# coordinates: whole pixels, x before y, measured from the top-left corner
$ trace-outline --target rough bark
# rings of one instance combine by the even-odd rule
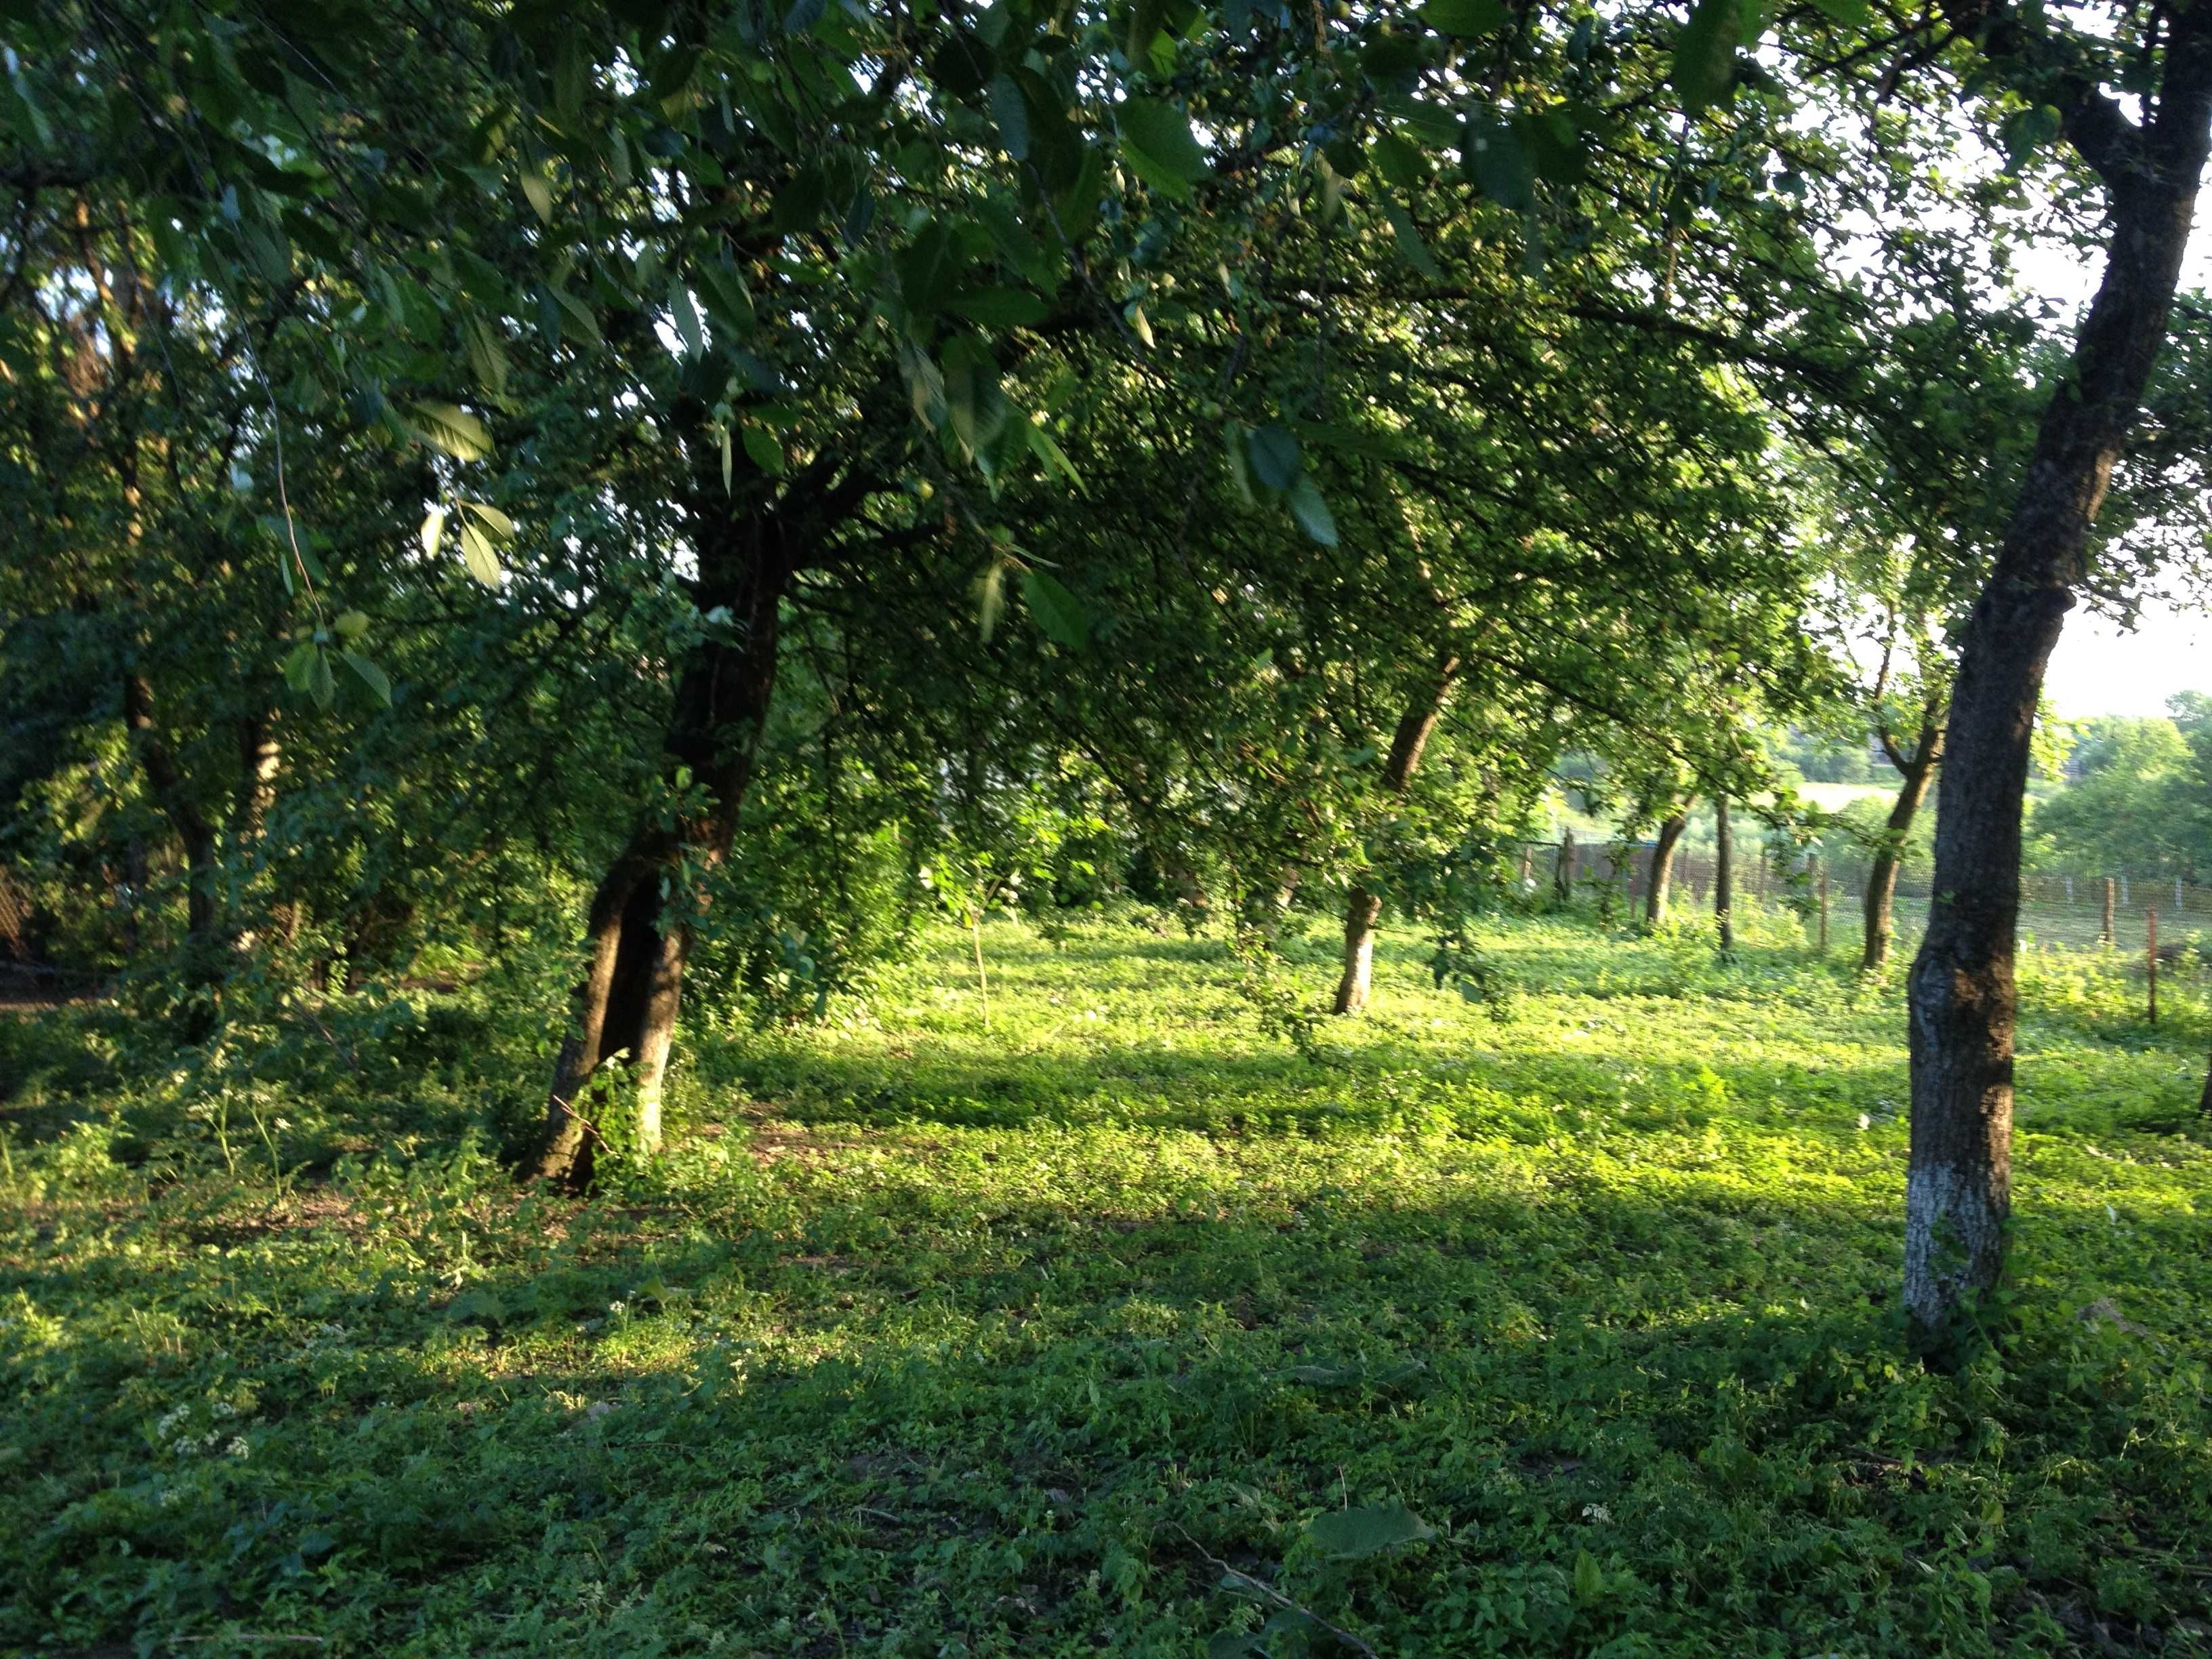
[[[1868,973],[1880,969],[1888,958],[1893,940],[1894,894],[1905,843],[1941,760],[1943,739],[1942,711],[1932,702],[1924,711],[1917,742],[1909,756],[1895,747],[1884,732],[1883,741],[1903,780],[1886,824],[1883,839],[1869,869],[1863,905],[1864,935],[1861,968]]]
[[[684,769],[702,797],[697,811],[669,827],[657,813],[643,815],[595,890],[587,921],[589,966],[576,992],[574,1022],[556,1065],[533,1173],[576,1186],[589,1182],[599,1136],[588,1087],[611,1058],[626,1055],[635,1087],[636,1139],[647,1151],[659,1145],[661,1102],[691,939],[692,880],[721,862],[732,843],[776,681],[780,605],[795,568],[787,527],[764,515],[720,526],[700,538],[696,599],[702,614],[725,611],[730,619],[699,641],[681,672],[662,748],[669,771]]]
[[[1665,921],[1671,896],[1673,869],[1676,849],[1686,827],[1686,816],[1677,812],[1662,820],[1658,826],[1645,900],[1645,920],[1648,926],[1656,928]]]
[[[2171,14],[2160,86],[2147,125],[2138,127],[2094,83],[2075,82],[2058,100],[2066,134],[2106,183],[2112,223],[2100,285],[2076,339],[2071,373],[2051,397],[1989,579],[1964,629],[1941,780],[1930,923],[1911,974],[1911,1142],[1907,1186],[1904,1299],[1915,1346],[1934,1363],[1949,1363],[2002,1279],[2008,1222],[2015,1008],[2014,957],[2023,801],[2035,713],[2047,661],[2085,573],[2090,532],[2164,339],[2212,127],[2212,12],[2192,8]],[[2040,33],[2023,29],[2015,13],[1972,12],[2001,70],[2035,73]]]
[[[1715,797],[1717,853],[1713,896],[1719,947],[1723,952],[1732,951],[1734,944],[1732,908],[1734,885],[1732,866],[1733,847],[1729,802],[1725,796]]]
[[[1398,722],[1380,781],[1383,793],[1394,799],[1402,797],[1409,787],[1455,682],[1461,666],[1456,654],[1447,653],[1438,660],[1434,673],[1421,685]],[[1363,1010],[1370,994],[1374,944],[1382,904],[1381,896],[1362,884],[1353,888],[1347,903],[1344,938],[1343,969],[1332,1010],[1340,1016]]]

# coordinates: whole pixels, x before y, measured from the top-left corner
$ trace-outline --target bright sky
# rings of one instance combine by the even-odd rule
[[[2164,714],[2166,698],[2181,690],[2212,691],[2212,614],[2147,608],[2135,633],[2124,633],[2116,622],[2077,610],[2069,616],[2051,663],[2045,690],[2059,717],[2070,720],[2111,714],[2144,716]]]
[[[2145,716],[2164,714],[2166,699],[2181,690],[2212,692],[2212,613],[2147,604],[2132,634],[2080,606],[2069,615],[2046,678],[2046,692],[2060,719],[2081,719],[2109,714]],[[2085,308],[2100,272],[2099,267],[2058,249],[2039,249],[2020,260],[2021,282]],[[2182,277],[2184,289],[2212,290],[2212,191],[2199,201],[2197,228]]]

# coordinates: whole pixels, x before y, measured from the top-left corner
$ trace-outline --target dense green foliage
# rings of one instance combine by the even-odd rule
[[[0,1023],[7,1098],[2,1644],[246,1655],[284,1635],[347,1654],[1328,1653],[1310,1613],[1390,1654],[2201,1652],[2212,1638],[2212,1418],[2206,1410],[2212,1152],[2189,1125],[2211,1016],[2204,979],[2185,971],[2154,1036],[2124,975],[2092,955],[2031,954],[2021,1114],[2017,1328],[1960,1376],[1930,1375],[1899,1356],[1893,1291],[1905,1133],[1900,1027],[1892,992],[1808,957],[1794,918],[1747,915],[1738,961],[1719,965],[1698,933],[1608,938],[1575,921],[1494,920],[1480,937],[1513,987],[1506,1020],[1431,986],[1421,943],[1394,936],[1368,1019],[1332,1030],[1318,1065],[1261,1032],[1224,945],[1121,911],[1046,939],[1017,924],[985,928],[988,1027],[964,934],[945,932],[852,1017],[778,1036],[702,1040],[672,1092],[672,1153],[609,1170],[594,1201],[517,1193],[488,1157],[519,1037],[474,993],[419,995],[412,1010],[356,1008],[300,1048],[215,1054],[187,1081],[112,1010]],[[1288,971],[1316,992],[1330,953],[1293,939]]]
[[[0,0],[0,1258],[2,1645],[59,1651],[1192,1653],[1990,1651],[2205,1644],[2205,1271],[2181,1241],[2206,1192],[2193,1070],[2208,1037],[2198,940],[2174,939],[2157,1028],[2109,955],[2014,957],[2024,777],[2063,747],[2036,701],[2059,618],[2081,595],[2122,613],[2202,574],[2211,331],[2174,289],[2212,131],[2212,11],[1960,0],[1593,6],[1582,0]],[[2164,721],[2092,729],[2037,820],[2035,856],[2196,876],[2212,838],[2212,720],[2201,698]],[[1923,860],[1942,788],[1908,1026],[1887,949],[1896,871]],[[1814,878],[1864,875],[1864,961],[1814,960]],[[2105,258],[2081,327],[2017,274],[2053,252]],[[2032,1006],[2013,1216],[2012,1030],[2019,988]],[[1806,777],[1898,779],[1893,797],[1821,806]]]
[[[2070,785],[2039,805],[2030,822],[2038,858],[2046,865],[2203,882],[2212,872],[2212,699],[2201,693],[2185,693],[2172,700],[2172,718],[2114,719],[2081,722],[2075,729],[2069,766],[2079,774]]]

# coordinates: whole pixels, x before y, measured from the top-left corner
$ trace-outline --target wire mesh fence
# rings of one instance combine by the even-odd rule
[[[2021,878],[2021,934],[2039,944],[2148,950],[2154,930],[2165,958],[2201,945],[2212,951],[2212,887],[2177,878],[2120,871],[2106,873],[2032,873]],[[1734,906],[1743,913],[1777,907],[1796,909],[1813,928],[1825,906],[1831,945],[1856,947],[1862,940],[1869,867],[1863,860],[1826,868],[1817,854],[1784,861],[1757,843],[1741,848],[1731,861]],[[1522,848],[1521,877],[1526,890],[1608,896],[1627,914],[1642,912],[1650,890],[1655,846],[1646,843],[1529,843]],[[1893,940],[1899,950],[1909,950],[1924,928],[1932,897],[1931,874],[1923,867],[1900,871],[1892,900]],[[1676,851],[1670,869],[1669,910],[1711,909],[1717,866],[1713,856]]]

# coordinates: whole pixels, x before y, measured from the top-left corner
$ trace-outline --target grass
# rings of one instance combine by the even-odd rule
[[[1897,996],[1817,963],[1778,920],[1723,967],[1696,935],[1609,939],[1577,922],[1524,921],[1484,940],[1516,988],[1507,1019],[1430,986],[1417,939],[1390,939],[1371,1016],[1323,1029],[1320,1064],[1264,1036],[1220,945],[1102,921],[1054,945],[1008,923],[989,929],[990,1025],[958,934],[881,986],[865,1018],[796,1033],[696,1032],[670,1156],[629,1168],[592,1204],[518,1192],[463,1125],[529,1087],[404,1043],[386,1081],[234,1091],[235,1113],[126,1065],[97,1012],[0,1026],[9,1201],[1,1246],[0,1650],[155,1654],[1310,1655],[2212,1653],[2211,1152],[2192,1115],[2209,1023],[2200,981],[2179,982],[2155,1033],[2094,954],[2031,957],[2020,1109],[2016,1317],[2004,1344],[1957,1379],[1905,1362],[1894,1318],[1906,1094]],[[1316,998],[1328,969],[1325,932],[1291,946],[1293,982]]]

